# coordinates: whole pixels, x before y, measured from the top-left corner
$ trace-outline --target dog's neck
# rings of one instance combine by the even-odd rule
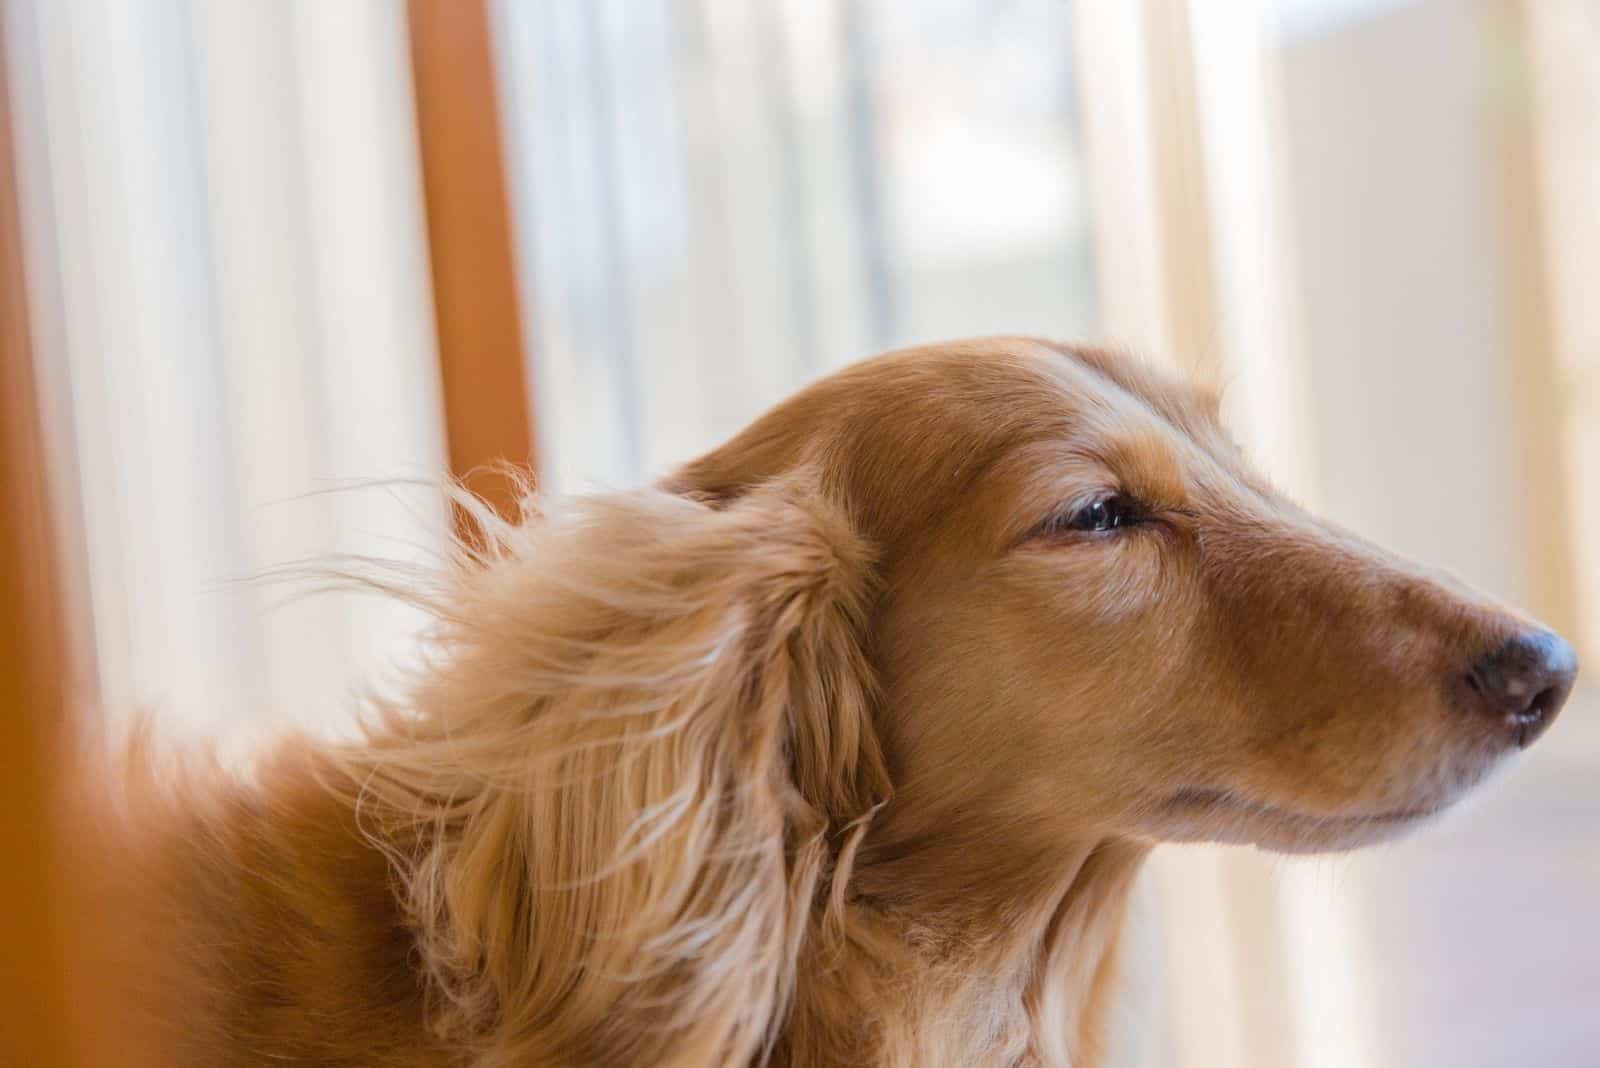
[[[842,946],[817,951],[801,974],[795,1010],[807,1023],[795,1031],[828,1045],[814,1049],[780,1048],[779,1061],[795,1068],[824,1064],[1042,1066],[1080,1068],[1096,1063],[1101,1022],[1115,974],[1116,949],[1126,902],[1149,846],[1120,840],[1085,841],[1054,850],[1050,859],[1019,851],[997,862],[994,850],[931,846],[868,850],[853,878]],[[830,1034],[820,1028],[850,1020],[851,1032]]]

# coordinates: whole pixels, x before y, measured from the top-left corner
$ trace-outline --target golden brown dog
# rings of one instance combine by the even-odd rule
[[[548,505],[535,501],[515,528],[481,515],[491,542],[437,581],[398,589],[436,615],[428,667],[405,702],[375,709],[361,745],[285,742],[246,779],[205,771],[135,777],[104,879],[161,969],[136,984],[177,1065],[609,1066],[1076,1065],[1092,1064],[1126,893],[1143,858],[1158,841],[1225,840],[1284,850],[1340,850],[1392,836],[1443,808],[1539,735],[1563,704],[1576,671],[1562,640],[1462,587],[1309,516],[1257,477],[1217,423],[1215,398],[1122,357],[1024,339],[998,339],[892,353],[819,382],[653,489]]]

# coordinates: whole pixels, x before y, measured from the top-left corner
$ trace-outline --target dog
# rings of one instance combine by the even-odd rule
[[[95,849],[96,887],[139,969],[108,977],[105,997],[181,1065],[474,1066],[1078,1066],[1097,1064],[1125,902],[1140,864],[1158,842],[1225,841],[1288,852],[1345,850],[1397,836],[1441,811],[1535,740],[1555,719],[1577,674],[1573,650],[1557,636],[1446,576],[1406,562],[1308,514],[1256,475],[1218,421],[1218,396],[1111,351],[1001,337],[889,353],[823,379],[650,488],[557,502],[530,496],[517,524],[466,501],[477,531],[443,575],[363,578],[432,612],[427,657],[403,700],[374,701],[359,742],[281,740],[245,775],[136,754],[113,776],[123,794]]]

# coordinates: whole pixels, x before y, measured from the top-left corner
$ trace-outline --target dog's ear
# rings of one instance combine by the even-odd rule
[[[437,1025],[478,1048],[485,1064],[743,1065],[760,1056],[783,1021],[803,940],[840,902],[850,856],[889,786],[872,723],[873,684],[860,641],[874,591],[869,549],[821,495],[796,480],[752,490],[718,509],[657,490],[584,500],[530,519],[468,573],[444,602],[439,652],[413,718],[391,717],[367,748],[359,802],[365,825],[396,857],[410,919],[437,995]]]

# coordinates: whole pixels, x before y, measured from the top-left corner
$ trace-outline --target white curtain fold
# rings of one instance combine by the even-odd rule
[[[304,588],[259,577],[282,567],[354,552],[412,561],[434,557],[442,545],[443,517],[433,492],[412,486],[348,487],[377,480],[436,480],[443,472],[443,450],[404,8],[381,0],[227,4],[173,0],[8,0],[5,9],[18,89],[43,115],[24,147],[36,317],[43,322],[41,358],[58,369],[69,399],[102,698],[111,716],[147,710],[162,720],[208,729],[289,721],[326,728],[347,720],[357,682],[406,652],[418,621],[397,607],[350,595],[302,596]]]

